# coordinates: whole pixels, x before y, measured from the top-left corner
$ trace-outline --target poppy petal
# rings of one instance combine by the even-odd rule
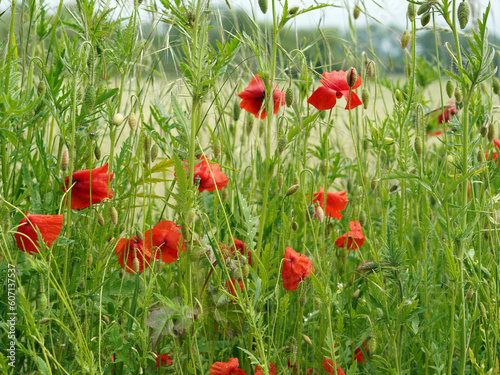
[[[328,110],[333,108],[336,104],[336,96],[335,92],[329,88],[323,86],[319,86],[308,99],[307,102],[312,105],[319,110]]]

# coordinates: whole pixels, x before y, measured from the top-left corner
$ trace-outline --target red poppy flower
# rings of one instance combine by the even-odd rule
[[[274,364],[270,362],[269,363],[269,375],[275,375],[277,374],[277,370]],[[263,372],[260,366],[258,364],[255,369],[255,375],[263,375]]]
[[[291,291],[295,291],[297,288],[300,281],[301,281],[306,277],[310,277],[310,272],[313,271],[312,263],[306,255],[295,252],[292,248],[286,246],[285,250],[283,266],[282,272],[283,284],[284,289]]]
[[[106,198],[112,199],[113,195],[113,191],[107,186],[113,177],[113,173],[108,174],[108,163],[103,166],[95,169],[78,171],[72,174],[72,180],[73,186],[71,189],[71,209],[83,209],[101,201]],[[69,177],[66,176],[62,190],[66,192],[69,187]]]
[[[15,235],[17,245],[19,249],[30,254],[37,254],[39,249],[41,246],[38,242],[37,227],[46,246],[49,247],[56,240],[62,229],[63,221],[63,215],[27,215],[27,219],[25,216],[20,222]]]
[[[139,240],[136,235],[130,239],[120,238],[115,248],[115,252],[118,257],[118,260],[121,267],[124,268],[127,273],[136,273],[134,265],[134,259],[137,258],[138,260],[138,272],[141,273],[149,266],[151,255],[149,251],[143,249],[143,241]]]
[[[346,196],[346,191],[335,192],[333,193],[327,192],[326,207],[325,209],[324,204],[324,189],[320,186],[319,192],[314,194],[313,195],[313,203],[318,202],[320,206],[324,209],[326,215],[339,220],[344,216],[339,212],[344,210],[348,202],[348,198]]]
[[[248,264],[251,265],[251,252],[249,248],[247,252],[247,247],[243,242],[243,241],[233,238],[234,244],[236,247],[236,251],[237,249],[240,253],[240,254],[248,257]],[[234,250],[232,246],[231,249],[231,253],[234,254]]]
[[[353,90],[361,85],[361,77],[358,75],[356,80],[352,88],[350,99],[349,96],[349,86],[347,82],[347,72],[341,71],[324,72],[322,75],[324,78],[320,80],[321,86],[310,96],[307,102],[319,110],[327,110],[331,109],[336,105],[336,101],[343,96],[347,102],[345,109],[352,109],[362,104],[362,102]]]
[[[251,113],[257,118],[259,117],[263,120],[266,116],[266,112],[263,107],[266,96],[264,81],[260,77],[258,73],[251,80],[250,85],[237,95],[242,99],[239,107]],[[278,114],[279,106],[285,104],[284,93],[278,90],[276,84],[273,89],[274,114]]]
[[[500,151],[500,139],[494,139],[493,142],[496,148],[497,149]],[[498,156],[498,155],[497,151],[493,150],[492,160],[496,160]],[[487,160],[489,160],[488,157],[487,151],[484,151],[486,161]]]
[[[173,222],[172,221],[162,220],[150,230],[146,231],[144,237],[144,245],[147,253],[154,254],[156,260],[162,259],[161,260],[166,263],[174,263],[178,258],[179,247],[183,253],[185,248],[180,231],[180,227]]]
[[[222,188],[227,186],[229,178],[222,172],[220,170],[220,165],[216,164],[210,164],[210,160],[206,156],[202,156],[197,164],[194,165],[194,182],[198,187],[200,193],[206,190],[210,192],[216,189],[221,190]],[[187,172],[188,170],[187,165],[185,168]]]
[[[448,123],[451,118],[455,115],[457,111],[453,101],[450,105],[444,107],[444,112],[442,109],[438,109],[439,113],[438,119],[437,119],[439,124],[446,123]]]
[[[331,375],[334,375],[333,362],[331,359],[324,359],[323,364],[324,369]],[[337,369],[337,375],[345,375],[344,371],[342,370],[340,366]],[[338,366],[338,363],[335,364]]]
[[[355,350],[355,358],[357,362],[357,363],[366,362],[368,361],[363,357],[363,353],[360,347]],[[367,351],[367,344],[366,339],[363,344],[363,347],[365,351],[365,354]]]
[[[244,371],[238,368],[239,366],[239,362],[237,358],[230,358],[228,362],[216,362],[211,366],[209,371],[209,375],[247,375]]]
[[[239,281],[235,280],[237,279],[231,278],[229,282],[226,282],[225,286],[229,291],[229,292],[232,296],[237,297],[236,286],[238,286],[240,290],[240,293],[243,293],[244,287],[244,285],[242,281]]]
[[[362,228],[359,221],[351,221],[349,224],[350,231],[344,234],[335,241],[335,246],[341,248],[345,248],[345,240],[348,239],[347,246],[346,248],[349,250],[357,249],[362,246],[365,240],[365,237],[362,231]]]
[[[158,368],[165,363],[167,363],[168,366],[170,366],[172,362],[172,360],[170,356],[168,356],[168,353],[161,354],[161,356],[156,352],[153,353],[156,355],[156,367]]]

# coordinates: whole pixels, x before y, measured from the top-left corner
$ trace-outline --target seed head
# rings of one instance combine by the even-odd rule
[[[247,135],[250,135],[252,131],[254,123],[254,121],[253,117],[251,114],[247,114],[246,117],[246,122],[245,120],[246,127],[246,131]]]
[[[258,4],[262,12],[263,13],[265,14],[267,12],[268,8],[268,1],[266,0],[258,0]]]
[[[310,219],[314,218],[314,213],[315,215],[316,210],[314,206],[315,205],[309,204],[311,205],[308,205],[306,214],[306,218],[309,223]]]
[[[430,21],[431,17],[431,13],[430,12],[426,12],[421,18],[421,23],[422,27],[425,27]]]
[[[353,67],[349,69],[347,75],[347,80],[348,86],[352,88],[355,84],[358,76],[355,67],[354,69]]]
[[[292,185],[287,191],[285,196],[287,197],[292,195],[296,193],[300,187],[299,183],[294,185]]]
[[[102,320],[107,324],[111,323],[110,322],[110,320],[108,316],[106,315],[102,315]]]
[[[474,292],[475,291],[471,288],[470,288],[467,293],[466,298],[467,301],[471,300],[473,296]]]
[[[446,92],[449,98],[451,98],[453,95],[455,88],[454,82],[450,79],[449,79],[446,84]]]
[[[38,311],[45,311],[45,308],[46,310],[48,304],[47,295],[46,293],[41,293],[38,297],[37,303]]]
[[[42,317],[44,318],[40,319],[39,324],[43,325],[47,324],[50,320],[50,318],[46,317]]]
[[[90,114],[94,108],[96,100],[96,90],[94,86],[88,86],[85,91],[84,96],[83,105],[85,114]]]
[[[370,143],[369,139],[367,138],[363,138],[362,147],[363,147],[363,151],[365,151],[365,152],[369,149]]]
[[[116,126],[117,126],[121,125],[124,119],[124,117],[121,113],[117,113],[113,116],[112,120],[112,124]]]
[[[136,128],[137,123],[137,119],[135,114],[133,113],[131,113],[128,118],[128,124],[132,132],[134,132]]]
[[[144,239],[144,236],[142,232],[138,229],[136,229],[136,237],[141,241],[145,240]]]
[[[359,288],[352,294],[352,298],[356,300],[356,298],[357,300],[360,294],[360,290]]]
[[[362,101],[364,109],[366,110],[368,107],[370,99],[370,95],[368,90],[367,88],[363,88],[362,93]]]
[[[415,139],[414,143],[414,147],[416,155],[420,158],[422,156],[423,150],[422,138],[419,136],[418,135]]]
[[[378,183],[377,179],[374,177],[371,181],[370,186],[372,190],[376,190]]]
[[[238,121],[239,117],[240,117],[241,111],[240,105],[236,100],[233,105],[233,109],[232,113],[233,119],[234,121]]]
[[[221,150],[221,143],[220,139],[215,139],[213,142],[213,149],[214,159],[216,159],[220,156]]]
[[[101,150],[99,146],[99,145],[96,144],[94,150],[94,155],[97,160],[100,160],[101,156]]]
[[[287,107],[291,107],[294,102],[294,93],[292,88],[290,87],[288,87],[285,94],[285,102],[287,106]]]
[[[406,30],[402,33],[400,44],[401,42],[401,47],[402,49],[406,49],[406,47],[410,44],[411,40],[411,33],[407,30]]]
[[[354,19],[358,19],[360,15],[361,11],[361,7],[360,9],[359,5],[356,5],[353,11],[353,15]]]
[[[488,132],[488,127],[484,125],[480,127],[480,133],[483,138],[487,136]]]
[[[457,13],[457,15],[461,29],[465,28],[469,20],[470,14],[470,9],[468,4],[466,1],[462,1],[459,5]]]
[[[243,276],[245,279],[248,278],[250,270],[250,268],[248,264],[245,264],[243,267],[242,272],[243,270]]]
[[[228,189],[222,189],[221,192],[221,197],[222,201],[225,201],[227,198],[229,193]]]
[[[368,78],[372,78],[374,76],[375,72],[375,62],[372,60],[368,60],[367,63],[367,68],[366,66],[367,72],[367,76]]]
[[[115,207],[111,207],[110,210],[110,216],[111,220],[114,225],[117,225],[118,221],[118,213]]]
[[[410,22],[412,22],[415,20],[416,12],[416,8],[415,4],[409,2],[407,12],[407,16]]]
[[[462,91],[458,86],[455,90],[455,98],[458,103],[461,103],[463,98]]]
[[[493,77],[492,84],[493,91],[496,95],[500,95],[500,81],[497,77]]]
[[[194,208],[191,208],[188,212],[186,220],[186,224],[190,227],[193,222],[195,217],[196,212]]]

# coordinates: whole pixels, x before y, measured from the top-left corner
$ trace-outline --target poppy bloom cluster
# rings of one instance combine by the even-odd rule
[[[63,215],[27,215],[20,222],[15,235],[16,242],[19,249],[30,254],[39,254],[39,249],[43,246],[38,241],[38,230],[45,245],[48,247],[56,240],[62,230],[63,220]]]
[[[156,355],[156,367],[158,368],[166,363],[169,367],[172,363],[172,360],[170,356],[166,353],[160,355],[156,352],[153,353]]]
[[[350,231],[344,234],[338,238],[335,242],[335,246],[341,248],[345,248],[351,250],[357,249],[362,246],[365,240],[365,237],[363,233],[361,224],[357,221],[350,221],[349,226]],[[347,246],[346,243],[346,238],[347,240]]]
[[[63,187],[62,188],[64,192],[71,188],[71,209],[82,209],[90,206],[96,203],[100,203],[103,199],[107,198],[112,199],[113,193],[109,187],[109,183],[113,177],[113,173],[108,173],[108,163],[99,168],[79,171],[72,173],[72,186],[69,186],[69,176],[65,178]]]
[[[326,201],[326,207],[325,204],[324,189],[320,186],[319,192],[314,194],[313,195],[313,204],[318,204],[324,210],[326,215],[339,220],[344,216],[339,212],[344,210],[348,202],[348,199],[346,195],[346,191],[334,192],[327,192]]]
[[[352,109],[362,104],[361,99],[352,91],[361,85],[361,77],[357,73],[355,78],[347,75],[351,74],[355,74],[354,68],[346,72],[341,70],[339,71],[325,72],[321,75],[324,77],[320,80],[321,86],[315,90],[312,95],[308,98],[307,102],[319,110],[328,110],[334,108],[338,99],[344,97],[347,102],[345,109]],[[352,88],[349,87],[348,80],[352,80]]]
[[[241,92],[238,95],[242,100],[240,104],[240,108],[243,109],[252,114],[257,118],[264,119],[266,116],[266,110],[263,108],[266,97],[265,85],[259,74],[256,74],[251,80],[250,84]],[[273,86],[273,113],[277,114],[279,110],[279,106],[285,104],[284,93],[277,89],[276,85]]]
[[[209,375],[246,375],[245,371],[239,368],[239,362],[238,358],[230,358],[228,362],[216,362],[211,366],[209,371]]]
[[[306,277],[310,277],[310,272],[313,271],[312,263],[305,254],[298,253],[289,247],[285,247],[285,253],[283,257],[284,262],[283,263],[282,276],[284,289],[291,291],[295,291],[297,288],[299,283]]]

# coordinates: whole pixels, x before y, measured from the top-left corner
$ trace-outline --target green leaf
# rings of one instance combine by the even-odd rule
[[[51,373],[46,363],[41,357],[37,356],[37,365],[38,369],[42,375],[50,375]]]

